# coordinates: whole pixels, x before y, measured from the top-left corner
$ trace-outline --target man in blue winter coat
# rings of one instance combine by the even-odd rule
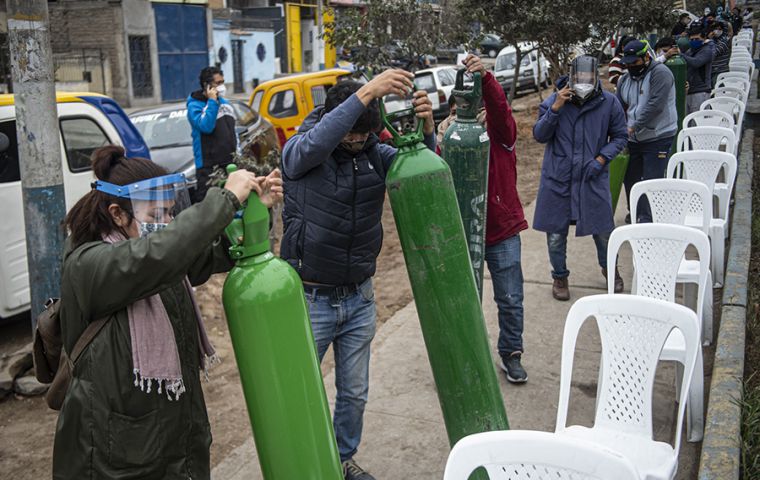
[[[715,55],[716,41],[706,42],[707,32],[712,26],[703,27],[698,24],[692,24],[688,31],[690,49],[681,56],[687,62],[687,79],[688,83],[687,106],[687,114],[699,111],[703,102],[709,99],[712,89],[712,66]]]
[[[280,255],[297,270],[303,281],[316,345],[321,360],[332,343],[335,355],[336,398],[334,414],[334,427],[345,480],[374,480],[353,459],[361,440],[364,410],[368,395],[370,345],[375,333],[376,312],[372,282],[383,234],[381,221],[385,196],[385,178],[398,151],[394,147],[380,143],[375,133],[381,126],[378,99],[390,94],[405,96],[413,85],[413,74],[392,68],[376,76],[366,84],[344,80],[328,90],[324,107],[317,108],[305,119],[298,132],[283,146],[282,171],[286,194],[283,213],[284,230]],[[424,122],[425,144],[435,151],[435,137],[431,103],[425,91],[416,91],[413,100],[417,117]]]
[[[200,73],[200,81],[201,89],[191,93],[187,100],[187,118],[192,128],[193,150],[196,169],[196,176],[197,184],[192,199],[194,203],[200,202],[204,198],[209,187],[208,181],[214,167],[218,165],[223,167],[231,163],[237,148],[237,135],[235,131],[235,116],[233,108],[224,97],[226,89],[224,82],[223,72],[217,67],[211,66],[203,69]]]
[[[609,183],[608,164],[626,147],[627,137],[625,117],[622,107],[614,95],[602,90],[598,76],[597,59],[590,56],[581,56],[573,60],[570,77],[558,80],[558,90],[540,105],[538,120],[533,129],[534,139],[546,145],[534,218],[533,228],[547,233],[548,252],[552,270],[553,283],[552,294],[556,300],[570,300],[568,277],[570,273],[566,265],[567,236],[571,224],[576,225],[576,236],[592,235],[596,246],[598,260],[603,276],[607,276],[607,246],[614,224]],[[615,270],[615,292],[623,291],[623,280]]]

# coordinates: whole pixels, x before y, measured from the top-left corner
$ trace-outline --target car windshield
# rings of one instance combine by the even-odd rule
[[[140,132],[146,143],[150,149],[157,149],[188,145],[192,144],[191,129],[186,117],[187,115],[187,109],[183,108],[167,112],[144,114],[138,114],[130,117],[132,122]]]
[[[516,53],[512,52],[513,53],[509,53],[501,55],[497,58],[495,66],[495,71],[513,70],[515,66],[516,57]],[[521,65],[525,66],[529,65],[530,60],[528,54],[523,54],[523,57],[521,61]]]

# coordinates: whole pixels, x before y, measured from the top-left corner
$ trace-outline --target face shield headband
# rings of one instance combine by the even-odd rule
[[[162,229],[176,217],[181,211],[190,206],[189,194],[187,188],[187,184],[184,174],[179,173],[148,179],[126,185],[117,185],[99,180],[92,184],[94,189],[112,196],[130,200],[132,216],[137,220],[141,236],[145,236],[150,233]]]

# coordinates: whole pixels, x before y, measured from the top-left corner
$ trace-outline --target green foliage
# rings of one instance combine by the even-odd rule
[[[327,43],[333,46],[353,49],[353,61],[357,66],[375,69],[388,66],[394,56],[410,59],[416,59],[425,54],[435,54],[437,47],[447,43],[442,26],[442,21],[452,22],[456,18],[435,11],[432,5],[414,0],[368,0],[362,8],[351,8],[341,9],[335,12],[335,21],[327,24],[324,36]]]
[[[742,409],[741,436],[741,456],[742,478],[747,479],[753,479],[760,478],[760,386],[750,377],[744,383],[743,393],[742,398],[739,402]]]

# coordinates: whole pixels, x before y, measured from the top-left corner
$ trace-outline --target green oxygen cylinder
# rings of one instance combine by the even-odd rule
[[[380,102],[384,124],[392,134],[394,143],[399,150],[386,178],[386,184],[417,308],[419,319],[441,406],[449,441],[452,446],[465,435],[488,431],[509,429],[507,417],[490,351],[483,313],[476,286],[450,169],[442,159],[423,144],[422,122],[417,122],[411,100],[406,98],[405,108],[392,113],[387,113],[385,102]]]
[[[485,247],[485,235],[490,142],[486,130],[477,120],[482,97],[481,73],[477,71],[473,76],[474,84],[472,89],[465,89],[464,84],[465,69],[460,69],[457,73],[455,86],[452,92],[457,104],[456,119],[446,131],[441,148],[443,158],[451,169],[456,194],[466,236],[471,261],[480,300],[482,300]]]
[[[683,127],[682,123],[686,115],[686,107],[687,103],[686,99],[687,69],[686,61],[679,55],[675,55],[666,61],[665,65],[670,69],[674,77],[676,94],[676,104],[678,120],[677,132],[680,132]]]
[[[226,231],[232,245],[230,253],[236,264],[227,277],[223,291],[223,302],[263,477],[267,480],[297,479],[302,480],[342,480],[343,476],[328,404],[300,277],[288,264],[269,251],[269,212],[253,192],[241,218],[236,218]]]

